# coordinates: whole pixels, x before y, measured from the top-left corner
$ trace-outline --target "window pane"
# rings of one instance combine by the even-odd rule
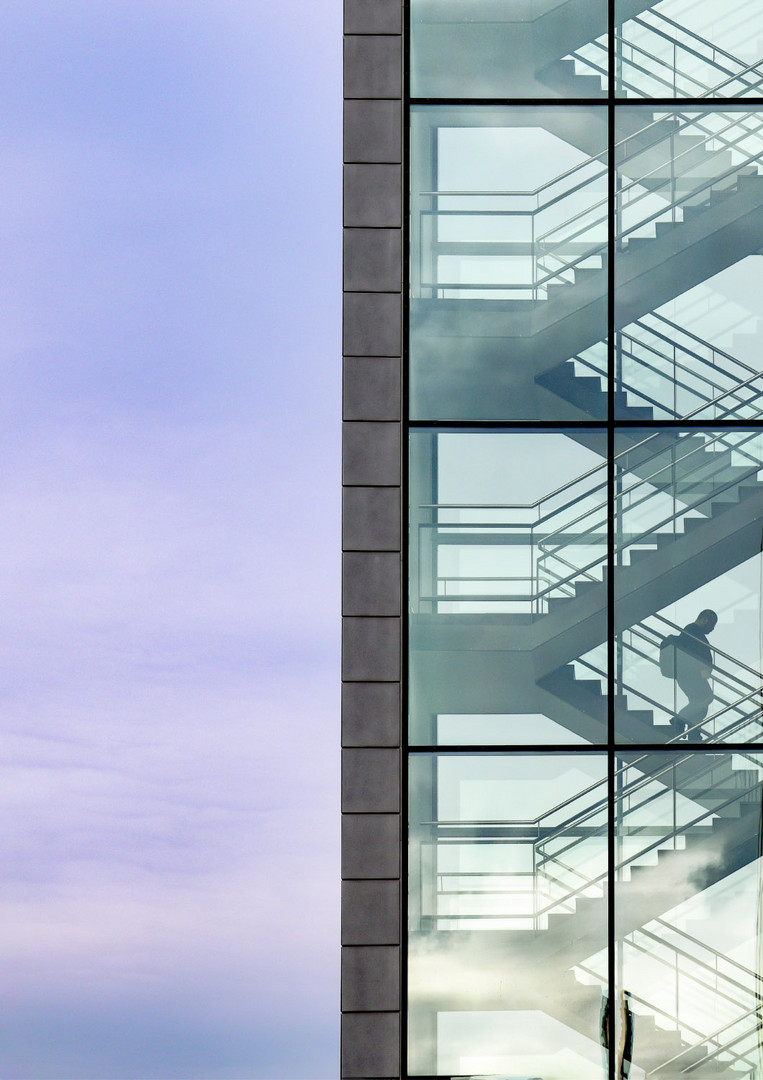
[[[606,419],[607,194],[606,113],[605,108],[435,106],[412,109],[410,370],[412,419]]]
[[[511,431],[414,431],[410,444],[410,740],[417,745],[606,741],[606,591],[604,573],[607,551],[606,437],[604,431],[588,428],[573,432]]]
[[[715,431],[622,429],[616,433],[615,614],[617,661],[616,738],[628,742],[697,741],[758,741],[762,738],[760,625],[761,549],[763,542],[763,432],[739,429]]]
[[[607,791],[605,754],[517,755],[497,754],[415,754],[410,757],[409,948],[409,1074],[446,1076],[493,1073],[512,1076],[580,1077],[601,1080],[600,1014],[607,977]]]
[[[760,325],[763,314],[763,209],[763,111],[693,109],[685,112],[620,107],[617,111],[617,220],[615,325],[615,413],[620,420],[682,419],[755,420],[763,415],[763,386]]]
[[[763,762],[762,755],[672,751],[624,757],[617,775],[616,963],[619,985],[620,1040],[639,1075],[751,1077],[758,1076],[761,984],[759,947],[761,898],[761,786]]]
[[[414,97],[525,98],[603,98],[606,87],[607,59],[607,8],[605,0],[490,0],[411,0],[411,92]],[[587,45],[586,58],[582,66],[577,53]]]
[[[759,4],[745,0],[730,0],[722,4],[717,0],[693,0],[689,5],[682,0],[663,0],[658,5],[648,6],[638,0],[616,0],[616,93],[625,97],[726,97],[763,96],[763,10]],[[599,51],[588,46],[581,49],[578,70],[582,74],[599,60]]]

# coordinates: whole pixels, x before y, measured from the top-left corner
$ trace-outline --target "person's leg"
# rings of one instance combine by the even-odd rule
[[[706,716],[713,697],[709,682],[701,677],[685,677],[679,680],[679,687],[688,699],[687,703],[679,712],[677,718],[682,726],[681,730],[686,736],[688,741],[695,742],[702,741],[701,730],[696,727]]]

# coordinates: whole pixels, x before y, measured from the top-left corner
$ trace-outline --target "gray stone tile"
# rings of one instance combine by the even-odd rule
[[[401,862],[400,815],[395,813],[371,814],[346,814],[342,815],[342,878],[372,879],[399,878]]]
[[[367,100],[351,99],[344,103],[344,161],[348,163],[400,163],[402,159],[402,111],[401,102],[397,100]]]
[[[401,741],[400,683],[395,682],[381,683],[369,682],[345,682],[342,687],[342,746],[399,746]]]
[[[346,34],[400,34],[402,30],[402,0],[345,0],[344,9],[344,30]]]
[[[344,551],[400,551],[401,545],[401,489],[393,487],[345,487],[343,491],[342,510],[342,525],[343,545]]]
[[[398,946],[344,946],[342,950],[342,965],[341,982],[342,1010],[347,1011],[397,1011],[400,1007],[400,950]]]
[[[401,229],[369,228],[345,228],[343,239],[343,262],[344,288],[348,291],[393,292],[402,288]]]
[[[387,552],[350,552],[343,555],[342,583],[342,598],[343,614],[349,616],[382,616],[399,615],[401,611],[401,563],[399,554]]]
[[[400,677],[400,619],[392,617],[385,618],[365,617],[344,617],[342,621],[342,678],[346,681],[369,681],[373,682],[398,681]]]
[[[401,359],[397,357],[345,357],[343,369],[343,414],[345,420],[392,421],[401,419]]]
[[[342,750],[342,810],[346,813],[397,813],[400,808],[400,750],[390,748],[348,748]]]
[[[349,227],[382,227],[399,228],[402,224],[402,171],[400,165],[380,164],[349,164],[344,166],[343,181],[344,205],[344,226]]]
[[[345,292],[343,309],[343,354],[350,356],[368,357],[372,356],[387,357],[400,355],[402,338],[402,297],[400,292]]]
[[[361,881],[346,881],[342,883],[342,945],[391,945],[400,943],[400,883],[392,880]]]
[[[402,39],[400,35],[391,36],[375,35],[358,36],[346,35],[344,39],[344,98],[383,99],[400,98],[402,94]]]
[[[354,422],[344,422],[343,427],[343,484],[350,486],[396,486],[400,484],[401,470],[400,423]]]
[[[371,1078],[397,1077],[399,1073],[400,1057],[400,1022],[399,1013],[347,1013],[342,1016],[341,1047],[342,1057],[342,1077]]]

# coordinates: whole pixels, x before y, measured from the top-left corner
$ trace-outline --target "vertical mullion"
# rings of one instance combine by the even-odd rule
[[[399,1014],[400,1018],[400,1078],[408,1076],[408,895],[409,741],[408,689],[409,681],[409,599],[410,581],[409,548],[409,415],[409,312],[410,266],[410,0],[402,0],[403,37],[402,60],[402,188],[402,320],[401,349],[401,465],[400,490],[402,623],[401,627],[400,738],[401,751],[400,808],[400,916],[399,920],[400,984]]]
[[[608,178],[607,351],[608,362],[607,377],[608,396],[607,407],[607,485],[608,507],[607,552],[607,760],[608,767],[607,800],[608,811],[607,844],[607,967],[609,1012],[608,1027],[608,1080],[615,1080],[617,1006],[615,924],[615,780],[616,760],[614,747],[615,731],[615,688],[614,587],[615,555],[614,533],[615,517],[615,330],[614,307],[615,303],[616,195],[615,66],[615,0],[608,0],[608,45],[609,49],[607,105],[608,115]]]

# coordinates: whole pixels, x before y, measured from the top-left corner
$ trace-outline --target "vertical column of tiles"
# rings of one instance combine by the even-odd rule
[[[402,599],[401,546],[402,181],[402,0],[345,0],[344,151],[343,481],[342,794],[342,1078],[393,1080],[400,1076],[400,1048],[401,640]]]

